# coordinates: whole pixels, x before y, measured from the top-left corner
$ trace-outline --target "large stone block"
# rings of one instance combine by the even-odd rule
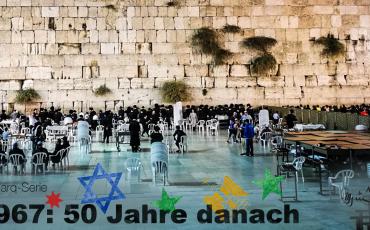
[[[73,83],[73,79],[59,79],[58,81],[57,79],[58,85],[58,90],[68,90],[66,89],[70,90],[73,89],[74,85]]]
[[[230,76],[241,77],[249,76],[248,70],[246,66],[244,65],[232,65],[231,67],[231,71]]]
[[[51,17],[56,18],[54,17],[59,17],[59,7],[42,7],[41,9],[41,13],[42,17],[47,17],[47,18]]]
[[[27,67],[26,70],[26,78],[29,79],[51,79],[51,72],[53,70],[49,67]]]

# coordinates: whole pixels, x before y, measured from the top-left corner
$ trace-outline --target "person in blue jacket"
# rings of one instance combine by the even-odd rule
[[[248,119],[244,122],[243,130],[246,146],[246,152],[241,154],[242,155],[250,156],[254,156],[253,149],[253,140],[255,133],[254,135],[254,130],[253,123],[252,125]]]

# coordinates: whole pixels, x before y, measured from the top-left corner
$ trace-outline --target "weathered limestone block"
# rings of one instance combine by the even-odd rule
[[[242,101],[246,103],[251,103],[251,105],[256,100],[260,100],[265,98],[265,88],[263,87],[248,87],[246,88],[239,88],[237,89],[238,97]],[[253,99],[253,102],[252,101]]]
[[[323,75],[319,75],[315,77],[317,77],[317,82],[318,86],[333,85],[337,84],[336,83],[335,77],[333,76]]]
[[[228,78],[227,79],[227,84],[228,88],[244,88],[252,86],[256,86],[257,84],[256,79],[254,77],[236,78],[230,77]],[[218,79],[217,77],[216,80]]]
[[[148,65],[148,77],[153,78],[153,77],[162,78],[166,78],[168,75],[168,70],[167,66],[154,65],[150,65],[149,67]]]
[[[210,76],[215,77],[225,77],[229,76],[229,70],[230,66],[228,65],[219,65],[217,66],[210,66]],[[208,67],[207,70],[208,72]]]
[[[74,87],[74,89],[78,90],[82,89],[91,90],[92,88],[92,80],[90,79],[74,79],[73,83]]]
[[[32,87],[36,90],[44,90],[46,89],[50,91],[54,91],[58,90],[58,80],[52,79],[44,79],[38,80],[34,79],[36,80],[32,80],[33,84]]]
[[[59,17],[59,7],[42,7],[41,9],[41,13],[42,17]]]
[[[358,85],[367,86],[369,83],[369,76],[367,75],[360,74],[358,75],[347,75],[346,78],[346,84],[349,85]]]
[[[301,88],[299,87],[284,87],[284,98],[301,98],[302,96]]]
[[[149,89],[151,90],[145,89],[131,89],[128,93],[123,92],[123,99],[125,103],[125,105],[131,105],[135,104],[141,106],[152,106],[156,103],[161,103],[161,97],[158,89]]]
[[[168,43],[153,43],[152,46],[152,50],[153,54],[170,54],[174,52],[173,45],[174,44]]]
[[[245,65],[232,65],[231,67],[231,71],[230,76],[241,77],[248,76],[249,74],[247,69]]]
[[[155,79],[154,77],[155,88],[160,88],[164,83],[168,81],[175,80],[175,78],[170,78],[156,77]]]
[[[202,95],[202,90],[198,89],[193,89],[192,92],[192,97],[194,98],[198,98],[200,99],[195,102],[195,104],[203,104],[216,105],[224,103],[226,101],[233,101],[237,100],[237,90],[232,88],[228,88],[224,89],[208,89],[207,95],[205,96]]]
[[[130,79],[128,78],[118,78],[118,88],[121,89],[130,89],[131,87],[131,77]]]
[[[284,86],[287,87],[295,87],[294,80],[294,76],[290,75],[286,75],[288,76],[283,76],[284,78]]]
[[[35,35],[33,31],[22,31],[21,33],[22,39],[22,43],[34,43],[35,41]]]
[[[274,87],[272,88],[265,88],[265,97],[266,99],[270,99],[283,98],[284,96],[284,91],[282,87]]]
[[[119,54],[120,52],[120,50],[119,43],[101,43],[101,54]]]
[[[306,79],[304,75],[294,75],[293,80],[294,78],[294,86],[297,87],[301,86],[305,86],[306,82]]]
[[[100,52],[100,45],[98,44],[86,43],[81,45],[81,54],[99,54]]]
[[[258,76],[257,79],[257,83],[259,86],[268,87],[283,87],[285,84],[284,80],[284,76]]]
[[[59,79],[58,81],[57,79],[58,85],[58,91],[60,90],[64,90],[68,89],[69,90],[73,89],[74,85],[73,83],[73,79]]]
[[[227,86],[228,78],[224,77],[218,77],[216,78],[215,79],[215,88],[227,88]]]
[[[343,15],[342,18],[342,26],[347,27],[359,27],[360,25],[360,20],[358,15]]]
[[[150,89],[154,88],[154,79],[152,78],[134,78],[132,79],[131,80],[131,88],[134,89],[139,89],[143,88],[146,89]]]
[[[22,88],[23,90],[31,88],[35,88],[33,86],[33,80],[25,80],[23,83]]]
[[[100,76],[106,78],[115,78],[122,77],[133,78],[138,77],[138,67],[136,66],[115,66],[117,67],[109,66],[100,66]]]
[[[26,78],[29,79],[51,79],[51,72],[53,70],[49,67],[27,67],[26,70]]]
[[[202,88],[214,88],[215,84],[215,78],[211,77],[202,77],[201,80]]]
[[[310,87],[314,86],[318,86],[318,81],[317,76],[313,75],[306,75],[305,78],[305,86]]]
[[[22,87],[21,81],[13,80],[9,80],[11,81],[0,81],[0,88],[6,90],[20,90]]]
[[[176,65],[178,66],[169,66],[168,68],[168,72],[167,70],[168,75],[166,76],[171,77],[176,77],[176,78],[180,77],[184,77],[184,66]]]
[[[81,44],[75,43],[61,43],[63,44],[58,44],[58,48],[59,52],[60,55],[69,54],[80,54],[81,48]]]
[[[69,78],[67,79],[72,78],[70,79],[77,78],[82,78],[82,67],[64,67],[62,71],[62,77],[65,78]]]

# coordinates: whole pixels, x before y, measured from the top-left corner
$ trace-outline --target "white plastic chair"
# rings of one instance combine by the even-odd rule
[[[96,134],[95,132],[96,136],[96,140],[99,141],[103,141],[104,131],[104,126],[102,125],[98,125],[96,128]]]
[[[331,187],[332,185],[335,193],[335,189],[338,189],[339,193],[340,200],[343,200],[344,198],[345,193],[345,189],[348,188],[350,179],[354,177],[354,171],[352,170],[340,170],[334,177],[330,177],[328,178],[329,184]]]
[[[65,167],[69,168],[69,156],[70,150],[72,146],[70,146],[64,149],[66,151],[62,154],[64,154],[63,161],[64,168]]]
[[[10,148],[9,147],[9,141],[7,141],[1,140],[1,144],[2,150],[3,152],[8,153]]]
[[[205,123],[207,123],[203,120],[199,120],[197,124],[198,130],[198,132],[202,132],[203,134],[205,127]]]
[[[0,153],[0,171],[2,174],[5,167],[7,168],[7,174],[9,173],[8,164],[9,163],[7,159],[7,155],[3,153]],[[5,161],[6,159],[7,163],[3,163],[1,162]]]
[[[178,120],[178,125],[179,125],[181,130],[186,130],[186,121],[184,120]]]
[[[24,135],[31,133],[30,132],[30,128],[22,128],[21,130],[21,134]]]
[[[283,141],[283,137],[281,136],[275,136],[271,138],[270,141],[272,148],[272,150],[282,147]]]
[[[37,168],[40,166],[42,166],[43,172],[44,175],[46,171],[46,163],[44,161],[45,158],[47,158],[47,154],[43,152],[38,152],[33,155],[31,160],[32,168],[32,173],[34,172],[35,176],[37,172]]]
[[[11,156],[10,154],[9,161],[12,165],[15,170],[16,173],[18,173],[18,166],[22,167],[21,168],[20,173],[25,173],[26,169],[26,164],[25,160],[23,164],[20,163],[21,158],[22,159],[24,160],[24,157],[22,155],[18,154],[12,154]]]
[[[149,131],[154,131],[155,124],[152,124],[152,123],[148,125],[149,129]]]
[[[272,132],[265,132],[261,134],[260,139],[262,141],[263,145],[264,148],[268,143],[272,136]]]
[[[211,133],[214,133],[214,135],[218,135],[218,131],[219,123],[218,121],[215,122],[214,120],[211,124],[209,129]]]
[[[19,132],[19,127],[16,123],[12,123],[10,126],[10,127],[9,131],[13,134],[18,134]]]
[[[183,153],[188,151],[188,141],[187,136],[181,136],[180,142],[179,144],[181,153],[183,154],[185,154]]]
[[[79,141],[79,146],[81,153],[82,151],[83,149],[86,154],[89,154],[91,150],[91,138],[89,135],[89,138],[81,138]]]
[[[212,124],[212,121],[211,120],[207,120],[205,124],[206,124],[206,132],[208,133]]]
[[[166,184],[166,180],[168,180],[168,170],[167,163],[163,161],[155,161],[153,162],[152,163],[152,168],[153,180],[154,184],[156,184],[156,180],[157,174],[163,174],[163,183],[164,187]]]
[[[52,155],[49,156],[49,161],[52,162],[51,158],[54,157],[58,156],[60,157],[60,161],[57,163],[55,164],[60,168],[58,169],[63,169],[63,157],[65,153],[66,149],[63,149],[59,150],[56,154]]]
[[[130,158],[125,161],[126,171],[127,169],[128,181],[131,177],[133,172],[134,173],[137,173],[138,177],[138,182],[140,182],[141,171],[142,167],[143,167],[140,159],[136,158]]]
[[[45,135],[45,141],[48,142],[55,142],[55,136],[51,134],[52,133],[48,130],[46,130],[44,131]]]
[[[304,181],[303,168],[303,164],[305,161],[305,157],[301,156],[301,157],[294,158],[294,160],[290,163],[284,163],[283,165],[287,166],[291,166],[295,169],[296,179],[297,185],[298,183],[298,172],[301,172],[301,175],[303,187],[304,189]]]

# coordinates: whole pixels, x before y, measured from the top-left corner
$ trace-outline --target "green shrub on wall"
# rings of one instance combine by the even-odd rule
[[[335,57],[339,56],[344,55],[345,51],[345,48],[343,44],[331,34],[327,34],[329,35],[326,37],[322,37],[318,38],[315,42],[315,44],[322,45],[323,47],[321,54],[324,55],[331,57]]]
[[[109,89],[106,85],[102,85],[98,87],[94,92],[95,95],[98,96],[104,96],[110,93],[111,93],[111,89]]]
[[[277,64],[276,60],[273,55],[269,54],[271,53],[267,53],[260,56],[259,56],[252,61],[252,65],[251,68],[252,72],[259,74],[263,74],[267,72],[276,68],[276,64]]]
[[[277,62],[275,58],[269,51],[271,48],[277,44],[277,40],[273,38],[261,36],[254,36],[256,37],[245,38],[242,43],[242,47],[256,51],[258,54],[258,56],[252,60],[251,64],[251,68],[252,72],[253,72],[260,75],[265,74],[272,70],[276,69]]]
[[[224,49],[219,45],[218,36],[217,32],[207,27],[204,27],[197,30],[196,31],[193,35],[191,41],[192,46],[193,46],[199,49],[201,53],[203,53],[207,55],[211,55],[213,58],[213,63],[216,65],[220,65],[225,63],[226,59],[230,57],[233,54],[228,50]]]
[[[241,30],[242,29],[238,26],[234,25],[228,25],[228,24],[224,26],[222,30],[222,32],[227,33],[239,33]]]
[[[34,101],[41,98],[38,92],[35,90],[31,88],[29,89],[21,90],[17,91],[17,93],[15,99],[15,103],[20,104],[24,104],[24,105]]]
[[[162,100],[167,103],[174,103],[182,101],[189,101],[191,98],[188,88],[188,86],[182,81],[175,81],[174,80],[165,82],[164,83],[160,89],[161,97],[162,95]]]
[[[269,50],[270,49],[277,44],[277,40],[273,38],[261,36],[257,36],[253,37],[245,38],[242,43],[243,47],[257,51],[263,53],[267,53]]]

